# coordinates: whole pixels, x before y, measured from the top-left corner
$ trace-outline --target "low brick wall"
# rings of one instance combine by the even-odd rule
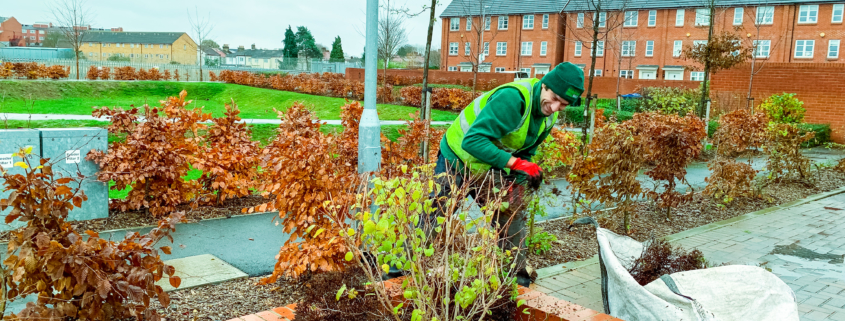
[[[804,102],[805,113],[805,122],[809,123],[830,124],[832,129],[832,140],[838,143],[845,143],[845,64],[839,63],[769,63],[754,69],[759,71],[754,75],[752,95],[755,107],[772,94],[795,93],[797,98]],[[751,69],[748,64],[719,72],[712,75],[712,97],[723,96],[728,96],[741,101],[743,106],[748,91]]]
[[[649,87],[669,87],[690,88],[688,89],[698,88],[701,82],[697,81],[678,81],[658,79],[629,79],[614,77],[594,77],[592,91],[593,94],[597,94],[599,98],[608,98],[615,99],[617,91],[617,80],[619,80],[619,93],[622,95],[638,92],[640,88]],[[585,78],[585,82],[584,86],[585,90],[588,88],[589,78]]]

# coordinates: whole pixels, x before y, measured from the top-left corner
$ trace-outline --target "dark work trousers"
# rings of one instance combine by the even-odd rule
[[[504,171],[493,169],[486,178],[470,182],[468,197],[473,197],[480,207],[486,204],[486,195],[478,195],[479,188],[484,184],[490,184],[502,190],[511,188],[511,190],[506,197],[513,206],[504,211],[498,211],[494,219],[499,230],[499,247],[504,250],[519,249],[516,254],[516,271],[520,274],[525,273],[525,262],[526,252],[525,239],[528,231],[525,229],[526,219],[525,211],[526,205],[524,201],[527,188],[521,184],[513,184],[513,180],[503,177]],[[435,168],[435,175],[446,172],[451,177],[442,177],[435,180],[442,186],[439,195],[431,195],[431,197],[450,197],[453,182],[458,189],[468,180],[457,169],[458,164],[449,164],[442,154],[438,153],[437,162]],[[440,208],[445,206],[445,201],[439,201],[434,204],[437,209],[432,213],[427,222],[429,227],[423,229],[429,236],[433,237],[431,228],[436,222],[436,217],[443,215]],[[450,178],[454,176],[454,183]]]

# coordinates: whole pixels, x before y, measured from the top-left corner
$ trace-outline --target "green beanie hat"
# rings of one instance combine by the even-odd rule
[[[541,83],[558,95],[565,99],[572,106],[576,106],[580,101],[580,97],[584,90],[584,73],[582,69],[569,62],[565,62],[558,65],[541,79]]]

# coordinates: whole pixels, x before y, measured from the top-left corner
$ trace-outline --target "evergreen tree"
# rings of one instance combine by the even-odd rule
[[[333,62],[344,62],[345,60],[341,42],[341,37],[337,36],[332,44],[332,48],[330,56],[330,61]]]
[[[283,42],[284,45],[283,52],[284,57],[298,57],[297,37],[292,30],[293,29],[289,26],[285,32],[285,36]]]
[[[316,44],[313,36],[309,30],[304,26],[298,26],[296,34],[296,41],[297,47],[303,56],[311,58],[315,58],[322,57],[322,53]]]

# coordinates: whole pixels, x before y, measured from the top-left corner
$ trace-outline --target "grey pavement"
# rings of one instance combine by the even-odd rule
[[[0,113],[0,120],[83,120],[106,121],[108,119],[96,118],[90,115],[53,114],[24,114]],[[280,124],[282,120],[278,119],[241,119],[248,124]],[[380,120],[381,125],[404,125],[406,121],[392,120]],[[341,125],[341,120],[320,120],[320,121],[330,125]],[[432,121],[431,125],[448,125],[453,122],[441,121]]]
[[[672,243],[689,249],[694,248],[701,250],[707,259],[714,264],[722,263],[756,265],[767,268],[790,286],[796,294],[801,320],[845,320],[845,266],[843,262],[845,249],[845,187],[838,190],[720,222],[710,224],[666,237]],[[599,311],[603,310],[600,288],[600,275],[598,259],[594,257],[584,261],[567,263],[538,270],[538,279],[533,288],[559,298]]]

